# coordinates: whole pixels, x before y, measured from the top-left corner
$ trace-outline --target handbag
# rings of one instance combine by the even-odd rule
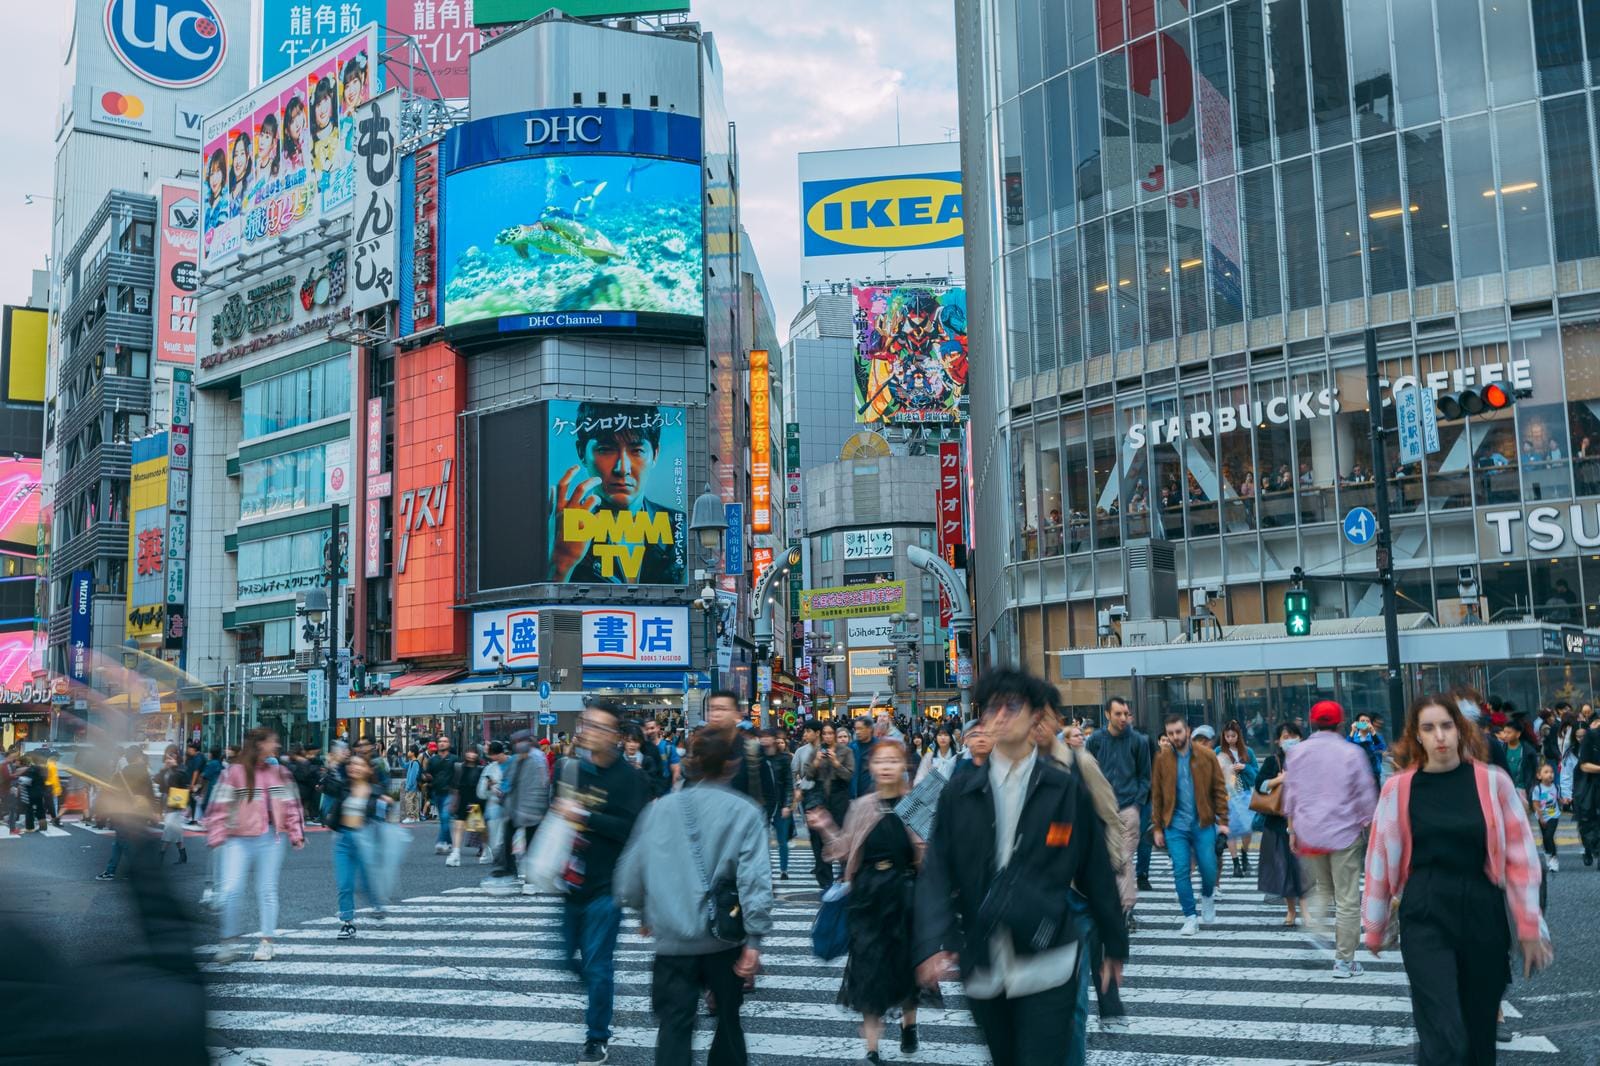
[[[849,948],[848,925],[848,903],[849,883],[836,881],[822,896],[821,905],[814,920],[811,936],[813,955],[819,959],[831,960],[846,954]]]
[[[1282,817],[1282,796],[1283,790],[1282,785],[1265,793],[1258,791],[1253,791],[1249,802],[1249,810],[1267,816]]]
[[[548,813],[539,825],[525,855],[525,884],[534,885],[538,892],[563,893],[571,886],[566,876],[578,838],[577,828],[565,818]],[[563,783],[568,789],[576,788],[577,764],[571,764],[570,773],[565,768],[562,773]]]
[[[705,915],[707,933],[714,939],[731,946],[744,943],[746,935],[736,881],[731,875],[722,875],[713,882],[708,878],[701,848],[699,831],[691,794],[684,794],[684,817],[692,855],[704,890],[702,908]]]
[[[187,807],[190,799],[190,790],[186,788],[172,787],[168,791],[166,807],[175,810],[181,810]]]
[[[474,804],[469,806],[464,822],[464,828],[466,832],[471,833],[484,834],[487,830],[487,825],[480,805]]]

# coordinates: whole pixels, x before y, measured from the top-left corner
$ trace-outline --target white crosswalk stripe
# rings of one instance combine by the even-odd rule
[[[583,986],[567,972],[561,943],[562,903],[553,897],[494,896],[473,885],[404,899],[381,922],[359,913],[356,939],[335,941],[336,918],[318,918],[281,933],[272,962],[205,963],[211,985],[213,1061],[226,1066],[370,1066],[486,1066],[513,1061],[538,1066],[572,1062],[585,1039]],[[1090,1007],[1090,1066],[1307,1066],[1402,1049],[1414,1040],[1407,979],[1397,953],[1376,961],[1363,957],[1364,975],[1348,981],[1332,978],[1332,953],[1302,928],[1284,928],[1281,909],[1254,890],[1254,879],[1225,878],[1218,892],[1218,921],[1191,938],[1177,935],[1181,917],[1164,856],[1156,856],[1152,892],[1141,893],[1138,931],[1122,989],[1128,1015],[1101,1023]],[[859,1060],[858,1017],[835,1004],[843,960],[819,961],[809,954],[812,901],[779,898],[773,935],[764,940],[764,971],[742,1014],[752,1062],[776,1066]],[[627,1065],[651,1062],[655,1033],[650,1000],[652,951],[630,915],[618,940],[612,1062]],[[943,1008],[919,1011],[922,1046],[912,1061],[900,1056],[891,1025],[883,1046],[884,1060],[974,1066],[987,1058],[959,984],[948,984]],[[1556,1063],[1559,1050],[1544,1036],[1521,1036],[1499,1048],[1504,1063]],[[709,1019],[701,1019],[695,1045],[703,1054],[711,1039]],[[1506,1017],[1512,1025],[1522,1016],[1509,1004]]]

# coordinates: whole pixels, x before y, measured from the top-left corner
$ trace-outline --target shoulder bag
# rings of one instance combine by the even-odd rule
[[[1249,810],[1267,816],[1282,817],[1283,789],[1283,784],[1267,792],[1262,792],[1258,789],[1253,790],[1249,802]]]
[[[702,906],[708,935],[717,940],[730,946],[743,945],[746,936],[736,878],[727,874],[720,876],[713,883],[708,876],[704,861],[692,790],[683,794],[684,817],[691,851],[704,891]]]

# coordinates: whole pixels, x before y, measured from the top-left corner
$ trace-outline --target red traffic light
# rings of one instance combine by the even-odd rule
[[[1487,408],[1493,410],[1500,410],[1510,406],[1513,402],[1511,394],[1506,388],[1497,383],[1492,383],[1483,387],[1481,391],[1483,401]]]
[[[1501,383],[1489,383],[1478,387],[1466,389],[1456,394],[1440,394],[1436,400],[1436,409],[1440,417],[1446,420],[1453,420],[1465,417],[1504,410],[1514,405],[1514,393],[1509,387]]]

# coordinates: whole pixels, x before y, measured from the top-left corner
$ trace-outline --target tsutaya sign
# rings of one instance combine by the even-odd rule
[[[1487,557],[1494,554],[1505,556],[1568,554],[1600,548],[1600,502],[1576,503],[1480,511],[1480,556]]]
[[[1263,423],[1286,424],[1290,422],[1331,416],[1340,410],[1337,388],[1325,388],[1234,405],[1220,406],[1213,411],[1193,411],[1181,416],[1129,425],[1125,438],[1127,446],[1135,449],[1151,444],[1169,443],[1182,439],[1216,436]],[[1456,391],[1493,382],[1508,382],[1514,390],[1530,389],[1532,385],[1532,361],[1525,359],[1429,373],[1420,379],[1411,375],[1402,376],[1391,382],[1383,381],[1385,406],[1395,391],[1420,385],[1439,392]]]

